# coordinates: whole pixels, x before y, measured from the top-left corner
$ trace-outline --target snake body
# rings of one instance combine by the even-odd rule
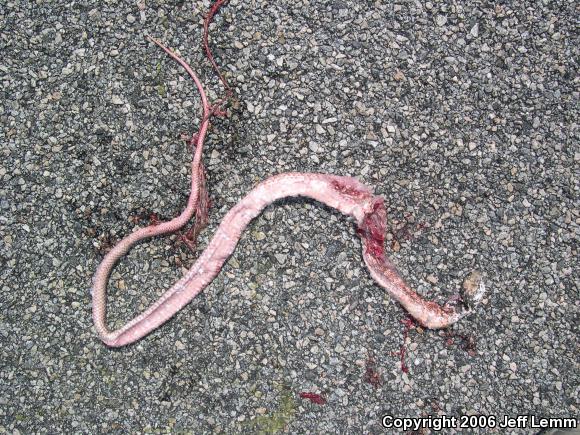
[[[175,53],[154,39],[150,38],[185,68],[196,84],[201,95],[203,111],[199,132],[194,136],[196,148],[192,164],[192,179],[190,196],[185,210],[176,218],[170,221],[141,228],[123,239],[107,253],[98,267],[94,276],[92,292],[93,318],[97,332],[105,344],[114,347],[123,346],[137,341],[167,321],[199,294],[217,275],[235,248],[245,227],[268,205],[281,198],[299,196],[308,197],[325,204],[353,218],[362,241],[363,257],[371,276],[420,323],[429,328],[445,328],[471,312],[467,307],[455,304],[440,305],[423,299],[407,285],[385,254],[383,245],[386,228],[386,215],[383,199],[373,194],[372,190],[354,178],[327,174],[307,173],[285,173],[273,176],[260,183],[226,214],[207,247],[188,272],[147,309],[116,331],[109,331],[106,323],[107,283],[114,265],[138,241],[154,236],[174,232],[184,226],[193,215],[198,207],[203,187],[203,170],[201,159],[204,140],[213,110],[207,101],[203,87],[189,65]],[[473,283],[476,292],[475,301],[480,299],[484,289],[480,274]]]

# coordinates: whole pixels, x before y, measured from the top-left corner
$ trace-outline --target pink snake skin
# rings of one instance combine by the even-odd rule
[[[186,208],[179,216],[169,221],[139,229],[123,239],[107,253],[97,269],[93,281],[92,295],[93,317],[96,330],[105,344],[114,347],[124,346],[142,338],[171,318],[201,292],[217,275],[235,248],[244,229],[266,206],[281,198],[297,196],[308,197],[325,204],[354,219],[362,242],[363,258],[371,276],[421,324],[428,328],[446,328],[473,311],[467,305],[451,303],[441,306],[434,302],[425,300],[408,286],[384,253],[383,243],[386,230],[386,215],[383,199],[373,194],[372,190],[354,178],[312,173],[285,173],[273,176],[260,183],[226,214],[207,247],[188,272],[147,309],[118,330],[110,331],[106,325],[107,286],[108,280],[115,263],[130,250],[133,245],[144,239],[177,231],[185,225],[195,213],[203,188],[201,159],[204,141],[211,117],[217,109],[209,104],[201,83],[189,65],[175,53],[152,38],[148,38],[158,45],[184,68],[194,81],[200,93],[203,111],[201,124],[195,139],[196,148],[191,166],[192,173],[191,190]],[[475,304],[481,300],[484,290],[481,274],[474,272],[466,281],[464,285],[469,302]]]

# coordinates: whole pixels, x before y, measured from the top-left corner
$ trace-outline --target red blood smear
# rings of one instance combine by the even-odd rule
[[[412,317],[408,316],[400,322],[405,326],[403,333],[403,342],[399,351],[401,362],[401,369],[404,373],[408,373],[409,369],[405,362],[406,349],[405,342],[408,335],[410,329],[416,326],[416,321]]]
[[[383,249],[385,234],[386,212],[382,199],[377,198],[374,202],[373,207],[371,212],[367,213],[357,231],[360,237],[364,239],[367,252],[373,257],[380,261],[384,260],[384,247]],[[353,185],[336,180],[331,183],[335,190],[354,198],[360,198],[370,196],[369,192],[360,189]]]
[[[450,346],[455,344],[458,345],[461,343],[457,343],[455,339],[458,339],[462,344],[463,349],[471,356],[475,356],[477,347],[475,338],[472,336],[451,332],[453,331],[446,331],[444,336],[446,345]]]
[[[324,405],[326,403],[326,399],[321,395],[316,393],[306,392],[300,392],[299,395],[301,398],[308,399],[313,403],[320,405]]]
[[[376,388],[382,385],[382,379],[380,374],[376,371],[375,366],[375,362],[373,358],[368,358],[366,362],[366,369],[364,377],[364,380],[371,385]]]
[[[367,214],[358,229],[359,236],[365,240],[366,250],[370,255],[379,261],[384,261],[384,245],[385,233],[386,211],[382,199],[379,199],[374,203],[372,212]]]

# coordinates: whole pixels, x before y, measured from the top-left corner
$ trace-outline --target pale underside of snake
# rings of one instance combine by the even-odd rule
[[[235,248],[244,229],[266,206],[282,198],[299,196],[311,198],[337,210],[354,219],[362,244],[363,259],[373,279],[407,310],[422,325],[429,328],[446,328],[471,312],[473,308],[461,302],[470,302],[473,306],[481,300],[485,290],[480,272],[473,272],[464,284],[465,296],[463,300],[441,306],[434,302],[425,300],[409,287],[384,253],[384,240],[386,229],[386,214],[383,199],[373,194],[372,190],[354,178],[314,173],[285,173],[273,176],[260,183],[226,214],[207,247],[187,273],[146,310],[117,330],[111,332],[106,325],[107,282],[114,265],[136,243],[147,238],[177,231],[185,225],[199,208],[204,195],[203,168],[201,161],[203,145],[210,118],[217,109],[209,105],[201,83],[189,65],[174,52],[152,38],[148,38],[158,45],[184,68],[194,81],[200,93],[203,111],[201,124],[194,140],[196,147],[191,167],[192,175],[191,190],[186,209],[176,219],[139,229],[123,239],[108,252],[98,267],[93,280],[92,296],[93,300],[93,318],[97,332],[106,345],[116,347],[133,343],[148,334],[171,318],[201,292],[217,275]]]

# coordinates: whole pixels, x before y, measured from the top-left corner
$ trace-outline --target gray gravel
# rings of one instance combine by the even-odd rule
[[[579,416],[578,299],[579,172],[577,3],[568,1],[518,2],[519,6],[484,1],[450,2],[233,1],[217,15],[210,39],[217,58],[235,88],[241,105],[228,118],[214,121],[205,154],[212,205],[210,226],[201,237],[203,247],[226,211],[258,181],[276,173],[298,169],[356,176],[386,198],[390,222],[389,251],[405,277],[417,290],[441,303],[455,293],[468,271],[482,269],[489,291],[481,309],[452,330],[474,339],[476,349],[466,352],[459,335],[450,340],[443,332],[412,329],[407,338],[409,374],[402,373],[398,353],[402,342],[404,312],[372,281],[362,261],[353,222],[315,202],[295,198],[270,207],[251,224],[220,276],[176,318],[137,344],[117,350],[107,349],[92,329],[90,292],[92,274],[110,243],[144,224],[152,211],[165,220],[179,214],[189,192],[189,153],[179,135],[194,131],[200,106],[195,88],[176,64],[143,37],[149,33],[179,50],[201,76],[213,100],[223,92],[200,48],[201,24],[210,2],[80,2],[3,2],[0,11],[2,105],[0,111],[0,432],[27,433],[226,432],[287,431],[293,433],[382,433],[381,416],[465,415],[575,417]],[[110,322],[120,326],[170,285],[196,257],[171,236],[138,245],[116,268],[110,286]],[[383,381],[377,388],[365,381],[365,367],[371,357]],[[323,393],[328,403],[320,406],[298,396],[300,392]],[[537,433],[529,427],[513,433]]]

